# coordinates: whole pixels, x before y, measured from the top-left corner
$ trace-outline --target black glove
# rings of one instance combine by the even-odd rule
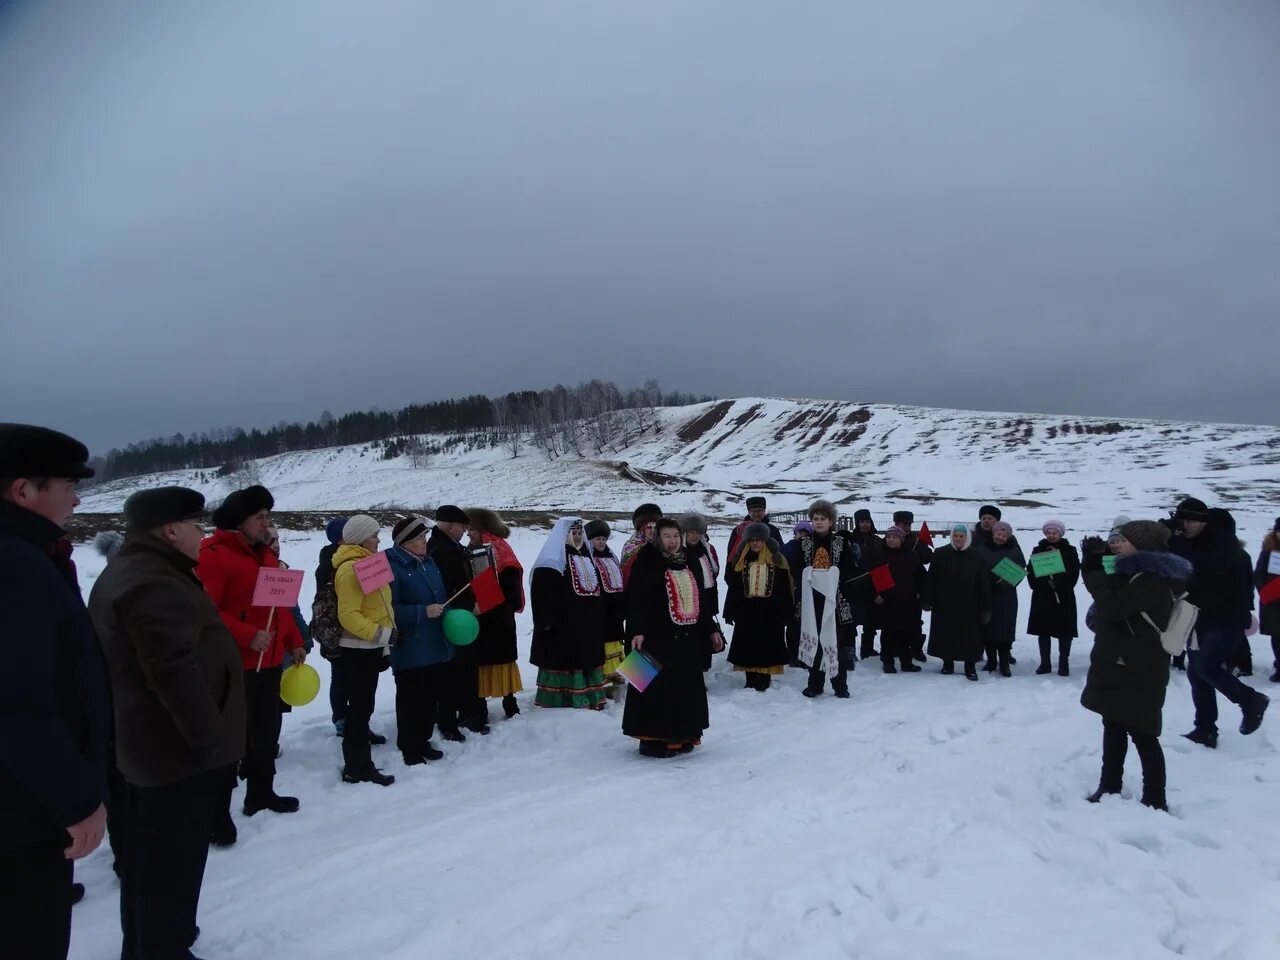
[[[1102,555],[1108,553],[1108,546],[1106,541],[1099,537],[1095,536],[1091,536],[1084,539],[1081,544],[1082,553],[1087,556],[1093,554]]]

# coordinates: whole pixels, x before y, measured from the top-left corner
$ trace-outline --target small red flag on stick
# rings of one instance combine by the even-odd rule
[[[500,606],[505,602],[505,598],[496,575],[495,569],[491,567],[474,577],[470,584],[480,614],[486,613]]]
[[[895,584],[890,569],[887,564],[871,569],[870,574],[873,586],[876,592],[880,593],[893,588]]]
[[[932,548],[932,537],[933,535],[928,528],[927,523],[922,521],[920,530],[918,534],[918,542],[922,542],[931,548]]]

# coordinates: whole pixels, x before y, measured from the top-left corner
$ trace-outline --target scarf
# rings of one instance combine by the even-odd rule
[[[514,569],[518,571],[521,585],[519,602],[515,609],[516,614],[524,611],[525,605],[525,599],[523,587],[523,568],[510,545],[503,539],[486,532],[481,535],[482,543],[489,548],[493,557],[495,569],[495,575],[500,576],[505,569]]]
[[[801,617],[800,658],[812,667],[816,662],[819,648],[821,648],[823,665],[828,672],[834,673],[838,668],[839,660],[836,619],[836,605],[839,573],[837,568],[816,569],[810,565],[803,570],[801,586]],[[815,592],[823,596],[825,601],[821,624],[817,620],[814,598]]]

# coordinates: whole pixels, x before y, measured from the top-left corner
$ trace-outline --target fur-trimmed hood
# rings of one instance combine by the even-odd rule
[[[124,535],[118,531],[101,531],[94,537],[93,544],[100,554],[110,562],[119,552],[124,543]]]
[[[1115,568],[1117,574],[1131,577],[1141,573],[1154,575],[1171,582],[1184,584],[1192,578],[1193,567],[1186,559],[1166,551],[1142,551],[1130,556],[1117,558]]]
[[[486,508],[468,507],[464,509],[471,525],[484,532],[504,540],[509,539],[510,533],[510,528],[495,511]]]

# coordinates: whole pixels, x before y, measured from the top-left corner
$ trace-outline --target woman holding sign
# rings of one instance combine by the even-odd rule
[[[355,515],[343,527],[342,545],[335,551],[333,559],[339,623],[342,629],[339,645],[342,649],[348,685],[348,709],[343,735],[344,781],[350,783],[369,782],[384,786],[394,783],[394,777],[380,772],[372,763],[369,733],[369,723],[374,707],[379,674],[388,664],[389,648],[396,635],[390,585],[394,577],[385,555],[376,555],[380,525],[369,515]]]
[[[710,725],[703,668],[708,646],[714,653],[725,649],[714,610],[705,605],[698,576],[690,569],[677,520],[665,517],[656,523],[656,542],[638,552],[626,590],[628,634],[634,650],[654,660],[660,669],[642,692],[635,686],[628,688],[623,717],[623,733],[640,741],[639,752],[647,757],[667,757],[692,751],[701,741],[702,732]]]
[[[769,690],[773,675],[782,675],[787,662],[786,629],[794,617],[795,605],[790,568],[778,542],[772,539],[767,524],[752,521],[745,529],[726,573],[727,593],[724,614],[725,622],[734,628],[728,659],[736,672],[746,672],[745,687],[759,691]]]
[[[531,579],[531,593],[534,628],[530,661],[539,668],[535,701],[538,706],[602,709],[606,698],[603,672],[605,603],[598,571],[586,543],[584,524],[578,516],[558,519],[535,562]]]
[[[1052,519],[1042,526],[1044,537],[1034,549],[1027,569],[1032,596],[1028,627],[1028,633],[1039,638],[1040,665],[1035,672],[1040,676],[1051,672],[1051,645],[1054,638],[1058,639],[1059,651],[1058,674],[1065,677],[1070,675],[1068,660],[1073,639],[1077,636],[1077,610],[1074,590],[1080,576],[1080,562],[1077,550],[1065,540],[1065,524]]]
[[[991,618],[984,628],[986,660],[985,670],[992,673],[998,669],[1001,676],[1010,677],[1011,650],[1017,631],[1018,605],[1017,586],[1025,577],[1026,559],[1009,523],[999,520],[991,528],[989,541],[977,537],[972,549],[983,561],[990,573],[991,603]]]

